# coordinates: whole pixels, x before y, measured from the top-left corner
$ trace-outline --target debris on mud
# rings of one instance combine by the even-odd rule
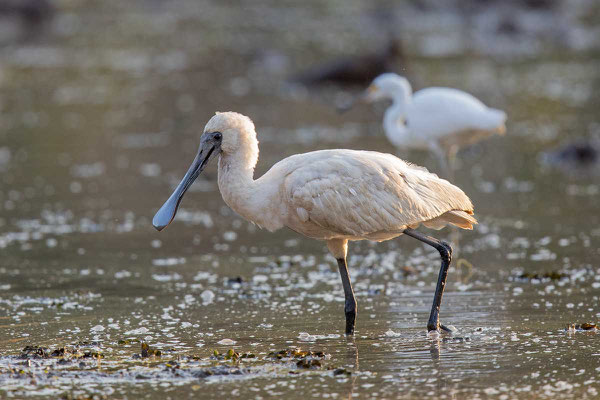
[[[291,348],[275,352],[271,352],[267,355],[267,359],[277,360],[285,362],[295,361],[297,369],[322,369],[323,367],[322,361],[330,358],[330,355],[321,351],[306,351],[299,348]],[[293,374],[293,371],[289,372]]]
[[[318,369],[322,368],[322,365],[320,361],[316,359],[307,359],[306,358],[299,360],[296,364],[297,368],[310,369]]]
[[[512,280],[523,281],[530,281],[534,280],[545,281],[549,280],[552,281],[558,281],[569,277],[569,275],[565,273],[556,271],[548,271],[550,272],[538,273],[524,272],[517,275]]]
[[[208,368],[204,368],[194,372],[193,375],[198,378],[206,378],[214,376],[221,376],[238,375],[247,374],[251,371],[247,368],[242,368],[238,366],[232,366],[220,365],[220,366]]]
[[[298,348],[292,348],[290,349],[282,350],[278,352],[270,352],[267,356],[267,358],[282,360],[298,359],[301,360],[311,360],[313,359],[318,360],[329,359],[330,355],[321,351],[315,351],[317,352],[309,351],[305,351]]]
[[[135,343],[139,343],[141,341],[138,339],[120,339],[122,340],[118,340],[117,344],[120,345],[127,345]]]
[[[565,330],[569,332],[586,331],[594,331],[594,332],[598,330],[598,325],[595,323],[584,323],[580,324],[568,324]]]
[[[210,358],[214,360],[228,360],[237,361],[241,359],[251,359],[256,358],[256,355],[252,353],[242,353],[236,352],[232,349],[230,349],[225,353],[219,353],[219,351],[214,349],[213,354]]]
[[[268,353],[262,360],[269,362],[275,361],[290,362],[295,362],[297,368],[306,369],[319,369],[323,367],[321,361],[330,358],[330,355],[320,351],[308,351],[297,348],[291,348],[275,352]],[[237,352],[233,349],[229,349],[226,353],[221,353],[217,350],[214,350],[210,358],[211,360],[224,361],[230,361],[234,363],[247,359],[258,360],[258,357],[253,353],[243,353]]]
[[[64,358],[64,357],[77,359],[82,358],[102,358],[105,356],[98,351],[90,349],[82,349],[77,345],[73,347],[63,347],[52,350],[48,348],[40,346],[31,346],[27,345],[21,352],[19,356],[20,359],[37,359],[60,358]]]
[[[140,355],[136,354],[134,354],[134,358],[140,357],[142,358],[146,358],[154,356],[159,358],[162,354],[163,353],[159,350],[151,348],[146,342],[142,342],[141,345],[141,353]]]
[[[326,367],[322,362],[331,358],[330,354],[320,351],[313,351],[303,350],[299,348],[291,348],[278,351],[269,352],[266,356],[259,358],[255,353],[243,353],[237,352],[233,349],[230,349],[226,352],[222,353],[215,349],[209,359],[219,361],[230,361],[234,364],[237,365],[244,360],[260,361],[270,363],[277,362],[281,362],[283,367],[286,363],[290,363],[290,368],[297,367],[288,371],[291,374],[297,374],[301,370],[333,370],[335,375],[350,375],[348,371],[330,366]]]
[[[351,376],[352,374],[353,373],[345,368],[337,368],[333,370],[333,375],[336,376]]]

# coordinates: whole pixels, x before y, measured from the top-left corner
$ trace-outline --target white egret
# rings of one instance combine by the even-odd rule
[[[475,222],[472,203],[462,190],[422,168],[405,162],[392,155],[366,151],[340,150],[324,150],[294,155],[280,161],[258,179],[254,179],[254,170],[258,160],[258,143],[253,122],[247,117],[236,112],[216,113],[208,122],[200,139],[199,150],[191,166],[179,185],[153,218],[153,226],[160,231],[173,220],[182,197],[212,156],[218,156],[218,186],[224,201],[235,211],[246,219],[271,231],[287,227],[307,237],[325,241],[329,250],[337,260],[345,296],[346,334],[353,334],[356,315],[356,303],[346,263],[348,241],[361,240],[384,241],[405,234],[436,248],[440,253],[442,261],[432,308],[427,326],[429,331],[447,329],[439,324],[439,310],[452,253],[451,245],[414,230],[421,224],[438,230],[448,224],[470,230]]]
[[[460,148],[474,143],[493,134],[504,134],[505,130],[506,112],[488,107],[475,97],[467,93],[453,88],[437,87],[426,88],[413,93],[411,86],[407,79],[394,73],[384,73],[376,78],[368,88],[363,99],[370,102],[389,98],[393,103],[385,112],[383,123],[385,134],[392,144],[400,148],[417,148],[431,151],[437,156],[443,167],[450,167],[451,171],[454,158]]]

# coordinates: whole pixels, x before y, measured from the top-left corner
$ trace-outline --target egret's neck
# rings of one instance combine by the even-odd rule
[[[392,105],[386,110],[383,123],[386,136],[395,146],[403,146],[407,138],[408,130],[405,123],[406,116],[405,116],[407,104],[407,99],[403,98],[395,98]]]
[[[257,143],[255,148],[248,146],[243,147],[233,154],[221,154],[219,158],[218,173],[218,186],[224,200],[229,207],[246,219],[270,230],[278,229],[282,224],[275,220],[273,203],[278,201],[275,193],[271,193],[271,188],[261,184],[254,180],[254,170],[259,157]]]

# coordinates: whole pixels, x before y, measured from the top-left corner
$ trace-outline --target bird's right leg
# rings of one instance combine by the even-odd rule
[[[433,247],[439,251],[441,258],[441,266],[429,320],[427,325],[428,331],[436,331],[440,328],[446,331],[451,331],[439,322],[439,312],[443,293],[445,286],[452,255],[452,247],[447,243],[421,233],[410,228],[405,228],[404,233]]]
[[[345,297],[345,306],[344,308],[346,320],[346,329],[345,333],[348,335],[352,335],[354,332],[354,328],[355,324],[357,303],[354,294],[349,275],[346,260],[345,258],[338,258],[337,260],[344,291]]]
[[[337,260],[344,291],[345,299],[345,306],[344,308],[346,320],[346,334],[351,336],[354,332],[354,329],[357,311],[357,304],[351,283],[346,261],[347,251],[347,239],[331,239],[327,241],[327,246],[331,253]]]

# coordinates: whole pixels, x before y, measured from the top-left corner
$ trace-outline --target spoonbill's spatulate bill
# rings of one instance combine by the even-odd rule
[[[258,179],[254,179],[254,169],[258,160],[258,144],[254,124],[249,118],[237,113],[218,113],[208,122],[200,139],[199,151],[191,167],[175,191],[154,217],[153,224],[159,231],[170,223],[184,194],[212,156],[218,156],[218,185],[224,201],[241,216],[271,231],[287,227],[310,238],[325,241],[329,250],[337,260],[345,296],[346,334],[353,334],[356,315],[356,303],[346,263],[348,240],[385,241],[405,234],[436,248],[440,253],[442,262],[432,308],[427,326],[429,331],[443,329],[439,322],[439,311],[452,251],[447,243],[425,235],[415,230],[421,224],[437,230],[449,224],[470,230],[475,222],[471,201],[459,188],[421,168],[405,162],[390,154],[365,151],[341,150],[324,150],[294,155],[279,162]]]
[[[205,147],[201,147],[191,166],[181,182],[172,194],[155,215],[153,219],[153,226],[160,231],[166,227],[171,222],[175,216],[180,203],[185,193],[189,187],[202,171],[215,149],[210,143],[204,143]]]
[[[474,143],[495,133],[501,134],[505,132],[506,112],[497,109],[489,108],[476,98],[465,92],[456,89],[440,87],[432,87],[420,90],[413,94],[411,86],[407,79],[394,73],[386,73],[376,77],[364,96],[365,101],[371,102],[383,99],[389,99],[393,101],[392,105],[386,110],[383,123],[387,138],[398,148],[417,148],[432,151],[439,159],[443,166],[448,166],[448,162],[452,161],[460,148]]]

